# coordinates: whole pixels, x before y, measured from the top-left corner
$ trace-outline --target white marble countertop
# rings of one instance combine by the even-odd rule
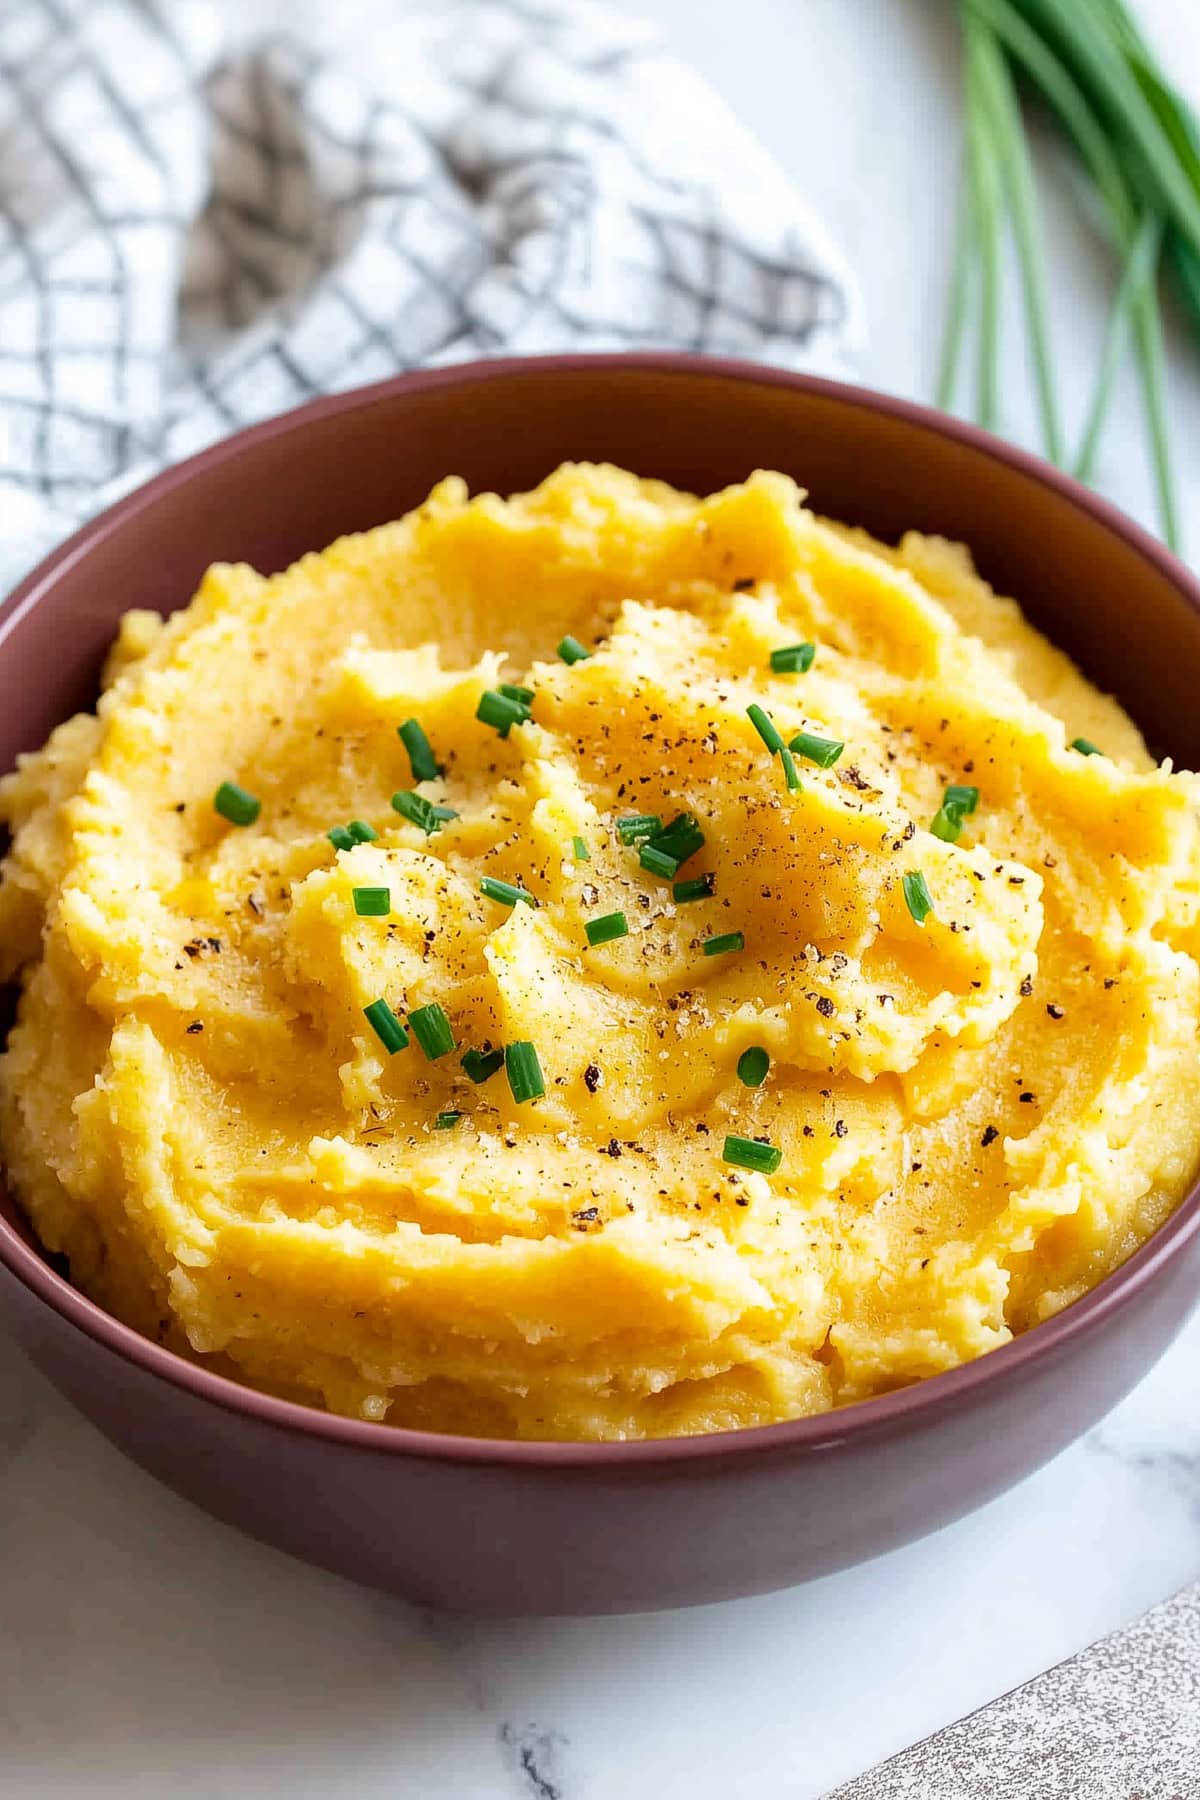
[[[21,1800],[241,1800],[241,1796],[448,1800],[806,1800],[1071,1652],[1200,1574],[1200,1319],[1104,1426],[1008,1496],[925,1542],[800,1590],[689,1613],[614,1620],[480,1623],[434,1616],[312,1571],[241,1538],[155,1486],[71,1412],[5,1342],[0,1353],[0,1788]],[[736,5],[640,0],[812,193],[861,276],[870,316],[864,376],[881,387],[928,396],[936,356],[957,156],[958,109],[954,35],[940,0],[742,0]],[[1080,406],[1103,317],[1104,263],[1061,191],[1049,214],[1060,359],[1069,404]],[[1194,547],[1200,536],[1200,358],[1175,345],[1172,391]],[[1102,461],[1103,484],[1132,511],[1146,508],[1137,401],[1125,391]],[[1158,0],[1143,12],[1171,46],[1174,69],[1200,94],[1200,44],[1187,27],[1193,0]],[[1017,345],[1006,352],[1006,393],[1026,388]],[[239,15],[261,13],[278,0],[240,0]],[[1012,399],[1011,422],[1020,430],[1028,408]]]

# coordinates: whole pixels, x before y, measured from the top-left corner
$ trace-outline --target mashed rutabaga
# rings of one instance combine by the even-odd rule
[[[1140,1243],[1179,1200],[1197,1162],[1197,842],[1193,778],[1155,768],[1130,720],[974,576],[962,550],[913,536],[896,551],[806,513],[790,480],[768,473],[701,501],[610,468],[565,466],[529,496],[473,499],[452,479],[407,519],[340,542],[274,578],[217,565],[175,618],[126,617],[97,716],[75,717],[0,787],[13,841],[0,888],[0,956],[24,992],[0,1075],[0,1139],[13,1182],[46,1246],[65,1253],[77,1284],[138,1328],[262,1387],[367,1417],[475,1433],[595,1439],[697,1432],[801,1416],[879,1393],[973,1358],[1077,1298]]]

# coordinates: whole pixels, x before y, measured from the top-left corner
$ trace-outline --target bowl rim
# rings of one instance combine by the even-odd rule
[[[969,1362],[885,1395],[805,1418],[696,1436],[604,1442],[473,1438],[351,1418],[267,1394],[191,1361],[134,1331],[75,1289],[0,1214],[0,1265],[64,1321],[116,1355],[200,1399],[268,1426],[371,1453],[465,1464],[500,1464],[519,1467],[635,1469],[832,1450],[842,1444],[933,1421],[974,1403],[979,1393],[1069,1349],[1128,1306],[1200,1232],[1200,1183],[1198,1179],[1163,1225],[1137,1251],[1078,1301],[1005,1344]],[[392,401],[409,393],[512,377],[548,378],[575,373],[630,370],[788,388],[889,419],[961,445],[1051,490],[1146,560],[1200,617],[1200,583],[1177,557],[1120,509],[1042,459],[949,414],[859,385],[743,359],[672,352],[581,353],[484,359],[409,372],[315,400],[240,430],[159,473],[84,524],[39,562],[0,605],[0,652],[18,621],[50,595],[61,576],[115,531],[202,471],[320,419]]]

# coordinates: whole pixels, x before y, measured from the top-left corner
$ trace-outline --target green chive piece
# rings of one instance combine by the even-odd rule
[[[507,698],[530,707],[535,697],[534,689],[516,684],[501,683],[498,691]]]
[[[615,911],[586,922],[585,929],[588,944],[593,947],[625,937],[630,934],[626,914],[622,911]]]
[[[505,1058],[503,1049],[484,1051],[476,1049],[469,1049],[460,1060],[463,1071],[475,1085],[484,1083],[503,1066]]]
[[[377,832],[369,823],[355,818],[346,829],[355,843],[361,843],[375,841],[378,836]]]
[[[747,707],[747,713],[756,731],[773,756],[784,748],[784,741],[770,717],[761,706],[756,703]]]
[[[590,852],[584,839],[576,834],[573,839],[574,860],[586,862],[590,860]]]
[[[385,998],[380,998],[364,1008],[364,1015],[382,1044],[389,1054],[394,1054],[407,1045],[409,1040],[408,1032],[396,1015]]]
[[[806,672],[811,668],[815,655],[815,645],[808,642],[779,648],[770,653],[770,667],[774,673],[793,673]]]
[[[736,931],[711,937],[703,942],[702,948],[704,955],[711,956],[742,951],[745,946],[744,932]]]
[[[529,1042],[516,1042],[506,1046],[504,1054],[506,1072],[513,1100],[518,1104],[542,1097],[545,1092],[545,1081],[534,1045]]]
[[[349,828],[340,825],[332,828],[325,834],[337,851],[347,851],[354,848],[357,841]]]
[[[943,841],[950,843],[957,842],[966,816],[974,812],[978,804],[979,792],[977,787],[962,785],[951,785],[946,788],[942,802],[930,825],[930,832]]]
[[[490,877],[484,876],[480,881],[480,893],[507,906],[514,906],[522,901],[531,906],[536,908],[539,904],[536,898],[522,887]]]
[[[825,738],[802,731],[791,739],[788,748],[824,769],[830,768],[840,759],[845,747],[843,742]]]
[[[390,889],[385,886],[357,886],[352,890],[355,911],[358,916],[383,917],[391,912],[391,898]]]
[[[439,830],[442,823],[459,816],[453,809],[432,804],[425,797],[410,790],[402,790],[392,795],[391,806],[405,818],[420,827],[428,836]]]
[[[481,722],[496,729],[501,738],[507,738],[512,725],[526,722],[531,716],[528,705],[496,689],[484,690],[477,707],[475,717]]]
[[[434,1130],[441,1131],[453,1129],[463,1116],[462,1112],[457,1110],[448,1110],[437,1113],[434,1124]]]
[[[408,753],[414,782],[436,780],[441,773],[429,740],[420,723],[414,718],[410,718],[396,729]]]
[[[236,783],[223,781],[218,787],[214,795],[213,804],[217,813],[231,823],[240,826],[252,825],[258,818],[261,810],[261,801]]]
[[[801,790],[802,784],[791,750],[785,746],[780,753],[781,761],[785,775],[786,786],[791,791]]]
[[[685,813],[679,813],[669,824],[649,840],[651,847],[672,857],[679,866],[703,847],[705,840],[703,831],[693,816]]]
[[[923,873],[916,871],[905,873],[902,879],[902,887],[905,901],[911,916],[917,924],[923,925],[927,917],[935,908]]]
[[[710,897],[714,890],[714,876],[710,872],[706,874],[675,883],[672,890],[673,899],[678,905]]]
[[[427,1058],[432,1061],[446,1055],[457,1047],[451,1026],[442,1007],[437,1003],[432,1003],[410,1013],[408,1022],[414,1036]]]
[[[676,858],[668,853],[658,849],[649,843],[643,843],[639,853],[639,864],[643,869],[664,879],[672,879],[678,870],[679,864]]]
[[[777,1171],[782,1160],[782,1150],[770,1143],[729,1134],[725,1139],[723,1151],[723,1161],[734,1166],[769,1175]]]
[[[1089,740],[1083,737],[1078,737],[1071,741],[1070,747],[1079,753],[1086,756],[1103,755],[1104,753],[1099,747]]]
[[[557,647],[557,654],[564,663],[572,665],[583,660],[590,659],[592,653],[573,636],[567,635],[561,641]]]
[[[946,787],[943,803],[945,807],[958,811],[965,815],[974,813],[978,805],[980,794],[978,787],[966,785],[952,785]]]
[[[660,815],[629,815],[617,820],[617,831],[623,845],[630,845],[639,840],[652,838],[663,829]]]
[[[737,1074],[740,1081],[749,1088],[759,1088],[765,1079],[770,1067],[770,1057],[768,1052],[759,1045],[746,1049],[739,1058],[737,1065]]]

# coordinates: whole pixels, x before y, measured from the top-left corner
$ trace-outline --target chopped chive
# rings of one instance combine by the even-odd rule
[[[674,901],[679,905],[710,897],[714,889],[714,875],[709,873],[673,884],[672,893]]]
[[[580,661],[590,659],[592,653],[573,636],[567,635],[561,641],[557,647],[557,654],[564,663],[572,665]]]
[[[769,1053],[759,1045],[745,1050],[739,1058],[737,1065],[737,1076],[746,1087],[759,1088],[765,1079],[770,1065]]]
[[[332,828],[325,834],[337,851],[349,850],[355,848],[356,840],[351,830],[347,827],[339,825]]]
[[[530,906],[537,907],[539,903],[535,897],[522,887],[490,877],[484,876],[480,881],[480,893],[487,897],[509,906],[514,906],[523,901]]]
[[[261,810],[261,801],[236,783],[223,781],[218,787],[214,795],[213,804],[217,813],[231,823],[240,826],[252,825],[258,818]]]
[[[391,890],[385,886],[357,886],[352,890],[355,911],[358,916],[368,916],[379,917],[388,915],[391,910]]]
[[[461,1059],[461,1067],[470,1080],[477,1085],[485,1082],[503,1066],[505,1058],[503,1049],[484,1051],[476,1049],[468,1049]]]
[[[703,847],[705,840],[703,831],[693,816],[685,813],[679,813],[668,825],[651,837],[650,846],[672,857],[679,866]]]
[[[662,821],[659,815],[629,815],[617,820],[617,831],[623,845],[630,845],[639,840],[652,838],[662,830]]]
[[[725,1139],[722,1159],[729,1164],[763,1174],[773,1174],[779,1167],[782,1160],[782,1150],[770,1143],[729,1134]]]
[[[784,748],[784,741],[770,717],[761,706],[756,703],[747,707],[747,713],[756,731],[773,756]]]
[[[453,1129],[464,1115],[458,1110],[447,1110],[437,1113],[434,1124],[434,1130],[441,1131]]]
[[[588,944],[593,947],[625,937],[630,933],[626,915],[623,911],[615,911],[586,922],[585,929]]]
[[[1089,740],[1083,737],[1078,737],[1071,741],[1070,747],[1085,756],[1103,755],[1104,753],[1099,747]]]
[[[702,948],[704,955],[709,956],[742,951],[745,946],[744,932],[739,931],[714,936],[704,941]]]
[[[953,784],[946,787],[943,803],[946,807],[959,811],[965,815],[974,813],[978,805],[980,790],[974,786]]]
[[[811,668],[815,655],[815,645],[808,642],[779,648],[770,653],[770,665],[773,672],[780,673],[806,672]]]
[[[678,870],[679,864],[675,857],[649,843],[643,843],[639,853],[639,864],[643,869],[664,879],[672,879]]]
[[[407,1045],[409,1040],[408,1033],[385,998],[380,998],[364,1008],[364,1015],[389,1054],[394,1054]]]
[[[513,1100],[518,1104],[542,1097],[545,1092],[545,1082],[535,1047],[529,1042],[516,1042],[506,1046],[504,1054],[506,1072]]]
[[[375,841],[378,836],[377,832],[369,823],[355,818],[346,828],[355,843],[361,843]]]
[[[419,722],[411,717],[397,728],[399,736],[408,752],[413,780],[417,782],[437,779],[441,772],[435,758],[429,739]]]
[[[786,786],[791,791],[801,790],[802,784],[791,750],[786,746],[780,751],[780,756],[785,775]]]
[[[431,803],[425,797],[410,790],[402,790],[392,795],[391,806],[401,815],[424,830],[427,836],[439,830],[442,823],[459,815],[452,809]]]
[[[441,1005],[433,1002],[409,1014],[409,1026],[428,1060],[436,1060],[454,1050],[456,1043],[451,1026]]]
[[[950,785],[945,790],[943,800],[930,825],[930,831],[941,840],[950,843],[958,842],[965,816],[974,812],[978,804],[979,792],[977,787],[961,785]]]
[[[911,916],[917,924],[923,925],[926,918],[933,910],[933,902],[923,873],[916,871],[905,873],[902,879],[902,887],[905,901]]]
[[[527,706],[531,706],[535,696],[534,689],[516,684],[501,683],[498,690],[503,696]]]
[[[494,728],[502,738],[507,738],[512,725],[523,723],[531,717],[529,706],[497,689],[484,690],[477,707],[475,717],[481,722]]]
[[[573,848],[575,861],[590,861],[590,853],[584,838],[576,834],[573,839]]]
[[[844,742],[825,738],[802,731],[790,740],[789,749],[825,769],[831,768],[838,761],[844,750]]]

